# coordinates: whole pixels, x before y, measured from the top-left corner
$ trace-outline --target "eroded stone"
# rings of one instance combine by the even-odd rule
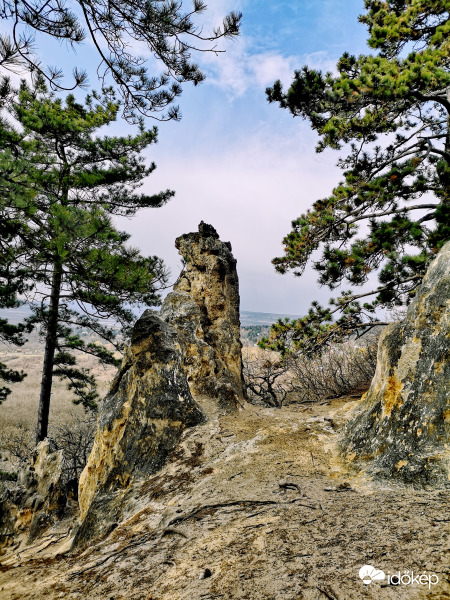
[[[182,354],[177,331],[152,311],[147,310],[134,326],[130,347],[108,393],[102,404],[95,441],[86,466],[80,478],[79,497],[81,526],[76,537],[76,545],[80,545],[92,536],[100,535],[112,525],[120,512],[120,495],[138,477],[153,474],[163,465],[170,450],[174,448],[186,428],[204,421],[204,415],[192,397],[185,375],[181,366]]]
[[[45,439],[38,444],[32,456],[30,465],[20,471],[17,483],[2,486],[0,492],[0,546],[7,544],[19,533],[25,533],[28,537],[28,541],[31,542],[43,533],[56,521],[62,516],[66,505],[67,497],[66,489],[63,480],[63,456],[62,451],[58,450],[51,440]]]
[[[214,228],[201,222],[198,233],[191,233],[176,239],[176,246],[187,263],[172,292],[164,301],[160,313],[146,311],[134,326],[131,342],[122,365],[101,407],[97,433],[87,465],[81,476],[79,489],[80,525],[73,546],[82,546],[91,538],[107,534],[120,519],[124,495],[136,478],[151,475],[163,466],[169,453],[177,444],[184,430],[203,421],[205,417],[194,398],[207,395],[225,410],[235,410],[245,397],[242,369],[240,334],[238,278],[230,244],[221,242]]]
[[[245,387],[242,372],[242,346],[240,340],[239,285],[235,259],[229,242],[221,242],[215,228],[201,221],[198,232],[186,234],[177,238],[175,245],[185,262],[185,267],[174,287],[174,292],[165,299],[161,311],[161,317],[175,327],[181,333],[180,340],[183,345],[184,357],[183,364],[193,394],[206,395],[216,398],[222,407],[233,410],[246,398]]]
[[[366,469],[373,475],[385,477],[419,486],[428,485],[443,487],[450,486],[450,404],[450,242],[447,242],[431,264],[403,322],[390,325],[384,331],[379,342],[376,372],[369,390],[364,398],[356,416],[346,426],[342,447],[345,458],[359,467]]]

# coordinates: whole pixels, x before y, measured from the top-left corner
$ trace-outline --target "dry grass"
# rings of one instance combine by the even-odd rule
[[[11,385],[12,392],[0,407],[0,453],[1,457],[0,469],[6,470],[17,469],[19,460],[11,456],[8,450],[12,442],[23,445],[25,453],[28,447],[33,446],[34,430],[36,426],[40,386],[40,378],[43,360],[43,346],[32,339],[32,343],[23,348],[12,351],[9,348],[0,353],[0,361],[13,369],[24,370],[28,375],[22,382]],[[82,406],[73,404],[72,400],[74,396],[67,388],[65,382],[55,378],[53,384],[49,423],[49,434],[55,433],[56,428],[67,425],[76,424],[84,419],[85,412]],[[99,365],[97,360],[89,356],[80,356],[79,361],[80,366],[90,368],[95,376],[98,384],[99,393],[102,398],[108,390],[110,382],[115,373],[115,368]]]
[[[4,363],[9,367],[19,370],[23,369],[28,374],[23,382],[11,385],[12,393],[0,408],[0,423],[2,428],[21,423],[30,427],[34,427],[36,422],[43,355],[42,353],[25,354],[11,353],[1,353],[0,362]],[[69,413],[76,415],[83,415],[84,409],[80,406],[75,406],[72,402],[73,394],[67,390],[66,383],[55,378],[53,385],[50,413],[50,422],[57,422],[66,419]],[[115,367],[103,367],[94,359],[90,357],[81,357],[79,361],[80,366],[91,368],[98,383],[100,395],[103,396],[107,391],[111,380],[115,372]]]

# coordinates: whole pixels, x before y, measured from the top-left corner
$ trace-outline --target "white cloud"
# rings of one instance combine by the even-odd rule
[[[218,55],[206,54],[202,57],[202,66],[207,72],[207,84],[213,85],[225,90],[230,98],[242,96],[250,90],[254,89],[263,90],[269,85],[273,84],[275,80],[280,79],[285,86],[289,86],[295,71],[305,65],[325,71],[334,71],[335,63],[325,51],[299,55],[285,55],[278,51],[262,52],[253,52],[252,47],[252,41],[248,38],[242,36],[227,45],[226,52]]]
[[[309,271],[301,280],[290,275],[281,276],[275,272],[270,259],[283,254],[282,239],[289,231],[291,220],[299,216],[318,198],[328,195],[338,179],[337,169],[332,166],[337,157],[325,154],[316,155],[313,151],[314,141],[299,121],[299,128],[289,139],[264,126],[255,135],[239,137],[234,144],[225,148],[211,148],[209,155],[172,148],[170,161],[156,158],[159,167],[144,187],[150,193],[169,186],[177,191],[176,196],[162,209],[141,211],[139,218],[124,224],[124,228],[133,233],[132,242],[141,248],[144,253],[161,255],[171,268],[174,281],[180,270],[180,258],[174,246],[175,238],[184,233],[196,230],[201,219],[215,226],[222,240],[231,242],[238,265],[241,293],[241,305],[244,310],[298,314],[304,313],[313,299],[320,298],[325,302],[330,292],[318,290],[315,272]]]
[[[297,65],[295,57],[284,57],[279,54],[260,54],[249,60],[249,69],[257,83],[260,87],[264,87],[272,83],[277,79],[286,82],[292,79],[293,71]]]
[[[210,2],[206,11],[200,18],[204,28],[204,33],[220,24],[224,16],[231,11],[243,11],[244,19],[239,36],[217,45],[221,51],[216,54],[208,52],[196,57],[207,76],[206,83],[223,89],[230,98],[240,97],[252,89],[264,90],[267,86],[272,84],[275,80],[280,79],[284,85],[289,85],[292,80],[295,70],[306,64],[313,68],[329,71],[335,69],[335,61],[324,51],[307,54],[288,54],[276,49],[261,52],[261,39],[253,38],[246,33],[245,22],[245,10],[248,0],[216,0]],[[291,10],[299,7],[295,1],[292,6],[288,3]]]
[[[262,87],[265,87],[278,79],[285,85],[289,85],[293,78],[294,71],[306,65],[312,68],[328,71],[333,69],[334,64],[327,56],[326,52],[318,52],[308,55],[283,57],[282,55],[274,53],[253,55],[249,59],[249,70],[258,84]]]

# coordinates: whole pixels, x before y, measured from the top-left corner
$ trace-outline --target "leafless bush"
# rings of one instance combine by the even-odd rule
[[[349,344],[336,344],[320,356],[310,357],[300,353],[283,358],[278,353],[254,348],[245,348],[243,353],[244,378],[249,398],[252,403],[280,408],[284,404],[292,402],[312,402],[354,394],[361,394],[366,391],[375,372],[377,351],[377,339],[371,338],[363,347]]]
[[[91,413],[87,413],[82,417],[78,417],[53,428],[52,433],[52,437],[56,443],[58,449],[63,451],[63,481],[78,480],[81,473],[85,466],[94,441],[96,426],[96,416]]]
[[[0,435],[0,446],[2,453],[8,461],[8,470],[15,472],[26,465],[29,464],[34,447],[34,433],[30,427],[23,423],[19,423],[15,428],[9,427],[8,430]]]
[[[246,384],[248,397],[252,403],[281,408],[285,400],[288,393],[292,387],[288,364],[279,357],[278,353],[267,351],[259,351],[251,354],[247,351],[243,356],[243,365],[244,379]]]
[[[66,482],[70,480],[78,479],[85,465],[94,441],[96,426],[96,416],[90,413],[79,416],[72,414],[58,425],[52,427],[49,433],[51,438],[55,442],[57,450],[63,450],[63,480]],[[7,432],[0,436],[0,448],[8,463],[8,471],[15,472],[29,464],[35,445],[35,437],[33,429],[22,423],[14,427],[9,427]]]
[[[301,400],[315,401],[323,399],[340,397],[347,395],[363,393],[369,386],[376,369],[377,344],[375,340],[370,340],[365,346],[357,347],[347,344],[338,344],[334,345],[320,356],[311,358],[301,354],[290,356],[287,360],[293,376],[293,382],[296,396]]]

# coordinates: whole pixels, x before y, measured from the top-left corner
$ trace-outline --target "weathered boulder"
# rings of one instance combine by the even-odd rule
[[[246,397],[242,371],[242,364],[240,335],[239,286],[235,260],[232,254],[230,242],[221,242],[215,228],[201,221],[198,231],[178,237],[175,244],[185,262],[185,267],[174,287],[174,292],[168,295],[163,304],[160,315],[163,319],[174,326],[180,333],[180,340],[183,346],[183,364],[191,390],[194,395],[207,395],[217,399],[221,406],[228,409],[235,409]]]
[[[429,485],[439,487],[450,487],[450,245],[448,241],[431,264],[403,322],[390,325],[384,331],[379,342],[376,373],[356,416],[347,423],[342,443],[342,450],[345,458],[359,468],[363,468],[376,477],[385,477],[418,486]]]
[[[63,458],[62,451],[58,451],[51,440],[46,439],[38,444],[31,458],[31,464],[20,471],[17,483],[8,485],[4,484],[0,492],[0,545],[4,545],[13,540],[14,536],[20,533],[27,533],[29,543],[38,537],[63,515],[67,499],[66,489],[63,480]]]
[[[152,311],[147,310],[137,322],[133,330],[131,342],[121,367],[113,382],[110,390],[102,403],[94,445],[85,468],[80,478],[79,497],[81,526],[76,536],[75,545],[79,545],[113,527],[121,508],[120,496],[136,477],[152,474],[162,467],[170,450],[175,447],[185,428],[198,424],[204,420],[204,415],[193,399],[181,365],[182,353],[177,331]]]
[[[19,482],[29,491],[29,496],[27,503],[32,509],[32,517],[30,529],[30,541],[38,537],[63,514],[67,499],[66,489],[63,480],[63,450],[58,450],[51,440],[46,439],[39,443],[34,453],[30,469],[19,474]],[[34,493],[30,493],[34,489]]]

